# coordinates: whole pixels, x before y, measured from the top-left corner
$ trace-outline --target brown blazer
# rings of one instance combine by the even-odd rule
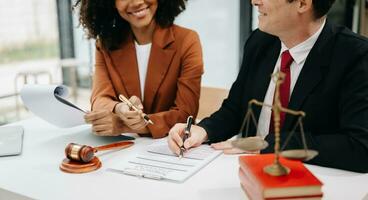
[[[154,33],[144,89],[144,100],[143,102],[144,110],[155,124],[147,126],[153,138],[158,138],[166,136],[171,127],[176,123],[181,122],[185,122],[189,115],[196,117],[199,105],[200,87],[201,77],[203,73],[203,63],[201,46],[198,35],[194,31],[174,25],[168,28],[161,28],[157,27]],[[121,45],[119,49],[111,51],[107,51],[98,44],[96,46],[96,61],[91,100],[92,110],[106,109],[113,111],[116,104],[119,103],[117,96],[122,94],[129,98],[134,95],[142,99],[141,94],[137,60],[135,47],[133,37],[129,37],[128,41]]]

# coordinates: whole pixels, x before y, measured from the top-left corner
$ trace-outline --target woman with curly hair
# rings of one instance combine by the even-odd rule
[[[198,111],[201,79],[203,68],[202,51],[198,35],[193,31],[173,24],[175,17],[185,9],[185,0],[78,0],[75,6],[79,8],[80,22],[90,38],[96,39],[96,48],[95,69],[91,99],[92,111],[85,116],[86,122],[91,123],[93,131],[98,135],[114,136],[123,133],[149,134],[154,138],[164,137],[175,123],[184,122],[189,115],[196,116]],[[119,94],[123,94],[142,110],[138,111],[130,110],[126,103],[120,102],[118,98]],[[147,124],[141,116],[142,112],[146,113],[155,124]]]

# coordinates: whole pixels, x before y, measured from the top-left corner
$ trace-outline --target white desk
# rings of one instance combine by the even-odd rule
[[[137,138],[135,145],[125,150],[101,153],[99,157],[103,164],[102,168],[95,172],[84,174],[67,174],[59,170],[59,165],[64,157],[64,147],[71,142],[95,146],[112,142],[115,138],[93,136],[88,126],[83,126],[70,129],[58,129],[36,118],[16,123],[23,126],[25,130],[23,152],[20,156],[6,157],[0,157],[0,199],[28,199],[27,197],[38,199],[60,199],[64,200],[81,199],[121,199],[132,200],[136,199],[173,200],[203,200],[207,199],[216,200],[242,200],[247,198],[239,186],[237,173],[238,169],[237,156],[222,155],[216,159],[192,177],[182,184],[138,178],[106,171],[107,167],[119,161],[119,158],[136,151],[153,142],[150,138]],[[324,199],[359,199],[368,198],[368,174],[361,174],[309,165],[308,168],[314,172],[324,183]]]

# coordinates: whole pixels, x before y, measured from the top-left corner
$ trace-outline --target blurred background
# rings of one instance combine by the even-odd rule
[[[23,106],[18,94],[23,85],[28,83],[55,84],[64,84],[70,87],[71,91],[70,101],[87,110],[89,109],[89,100],[94,61],[94,41],[87,40],[83,31],[78,24],[78,13],[71,10],[74,0],[16,0],[10,1],[0,0],[0,125],[17,121],[33,116]],[[250,0],[189,0],[186,11],[178,17],[175,23],[195,30],[199,33],[204,52],[205,72],[202,83],[203,86],[229,89],[238,72],[242,55],[242,48],[251,31],[257,28],[257,11],[250,4]],[[368,0],[337,0],[329,15],[331,21],[344,25],[357,33],[368,36]]]

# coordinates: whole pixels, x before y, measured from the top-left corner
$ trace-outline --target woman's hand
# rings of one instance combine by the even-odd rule
[[[130,132],[139,133],[147,133],[150,131],[146,128],[147,124],[147,123],[142,116],[143,105],[141,101],[138,97],[134,96],[131,96],[129,100],[135,107],[139,109],[138,111],[130,110],[129,106],[125,103],[124,102],[120,103],[115,106],[115,112],[120,118],[123,122],[130,130]]]
[[[115,114],[107,110],[102,110],[98,111],[94,111],[87,113],[84,117],[86,123],[92,124],[92,130],[96,135],[103,136],[117,136],[121,134],[123,132],[125,132],[124,129],[123,123],[119,117]]]

